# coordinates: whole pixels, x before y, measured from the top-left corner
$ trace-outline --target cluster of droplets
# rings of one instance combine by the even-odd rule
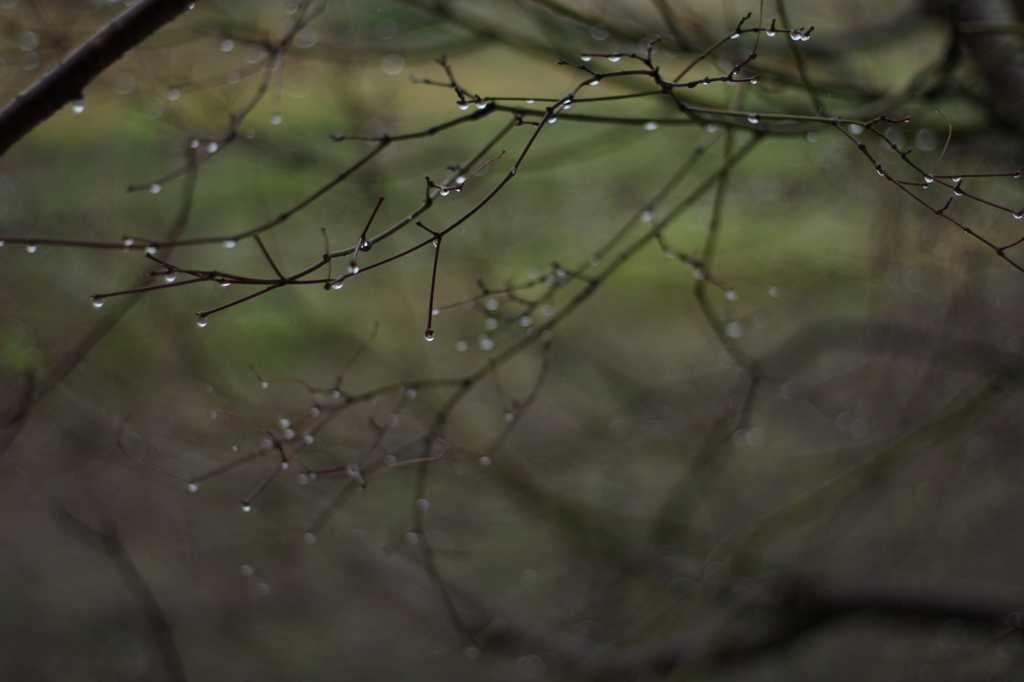
[[[798,42],[807,42],[810,38],[810,30],[806,31],[802,28],[800,29],[794,29],[790,32],[790,36],[791,40]]]

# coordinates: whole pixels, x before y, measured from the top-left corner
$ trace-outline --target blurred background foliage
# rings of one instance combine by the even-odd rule
[[[199,0],[196,7],[124,57],[85,90],[83,112],[65,108],[0,158],[0,410],[0,678],[15,680],[295,680],[1018,679],[1021,668],[1022,470],[1020,412],[1023,276],[975,235],[1002,246],[1019,238],[1021,124],[997,65],[1019,66],[1013,2],[793,2],[418,0],[315,3]],[[454,90],[413,81],[445,81],[442,54],[465,90],[535,111],[482,158],[498,158],[421,217],[432,230],[453,223],[507,174],[545,110],[528,99],[557,101],[584,79],[580,54],[643,53],[656,36],[653,59],[667,78],[723,40],[687,77],[724,76],[757,46],[757,85],[718,83],[678,92],[688,104],[718,111],[810,117],[772,121],[717,112],[695,125],[664,96],[575,105],[572,113],[622,117],[605,123],[563,117],[545,127],[507,187],[443,241],[437,270],[433,344],[423,341],[434,250],[427,248],[349,279],[340,291],[293,285],[217,313],[200,329],[195,316],[253,291],[209,282],[108,299],[96,310],[89,297],[164,280],[139,245],[162,240],[185,215],[183,237],[216,239],[159,253],[178,268],[274,276],[253,239],[219,244],[293,207],[369,150],[373,142],[330,137],[417,132],[464,115]],[[262,239],[285,273],[354,243],[381,196],[371,236],[421,205],[426,176],[439,183],[506,125],[511,114],[496,112],[430,136],[395,143]],[[6,102],[131,3],[0,0],[0,89]],[[928,184],[862,124],[882,114],[911,122],[877,127],[920,167],[992,203],[956,197],[950,211],[973,235],[935,215],[954,188]],[[649,91],[649,76],[606,79],[579,98]],[[409,228],[359,257],[364,266],[424,241]],[[807,42],[753,32],[727,40],[747,12],[745,27],[814,28]],[[706,145],[683,184],[651,202],[696,146]],[[724,150],[762,140],[716,184]],[[669,210],[709,177],[711,187],[676,217]],[[133,248],[82,248],[61,240],[115,244],[130,237]],[[862,141],[890,176],[882,179],[856,146]],[[591,69],[644,68],[594,56]],[[662,220],[661,239],[626,248]],[[462,377],[474,377],[464,400],[449,406]]]

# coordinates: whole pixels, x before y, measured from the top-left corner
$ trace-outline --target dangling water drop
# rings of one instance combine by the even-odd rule
[[[269,121],[271,125],[280,125],[283,119],[280,113],[276,113],[270,116]]]
[[[485,101],[480,101],[475,103],[475,105],[478,110],[481,110],[487,107],[488,103]]]
[[[27,253],[32,254],[36,253],[39,247],[35,244],[27,244],[25,248],[26,248]]]
[[[315,534],[309,532],[304,534],[303,538],[305,543],[311,545],[316,543],[317,538]]]
[[[467,103],[461,102],[457,104],[458,108],[463,111],[468,110],[469,106],[469,104]]]
[[[773,37],[777,34],[774,28],[770,28],[766,29],[765,34],[768,37]]]
[[[344,279],[340,278],[331,283],[331,288],[334,290],[340,290],[344,285]]]
[[[102,308],[105,302],[105,298],[101,296],[93,297],[91,301],[94,308]]]
[[[748,116],[748,120],[751,124],[755,124],[755,125],[759,123],[759,117],[756,113],[752,115]]]
[[[222,242],[222,246],[227,249],[233,249],[237,244],[236,240],[231,239],[227,239]]]
[[[84,99],[77,99],[72,102],[72,110],[73,114],[80,114],[84,112],[85,108],[85,104]]]
[[[748,82],[752,85],[757,85],[759,81],[759,76],[754,75],[756,76],[751,77]]]
[[[951,180],[954,184],[958,184],[961,182],[962,178],[960,177],[952,177]]]
[[[248,513],[252,511],[252,507],[250,503],[243,502],[241,505],[241,510],[246,513]]]
[[[1018,220],[1024,218],[1024,209],[1021,210],[1017,211],[1016,211],[1012,213],[1013,217]]]
[[[609,62],[615,63],[619,61],[620,61],[621,57],[619,56],[610,56],[607,58]]]
[[[426,341],[430,342],[434,340],[435,336],[434,330],[431,328],[427,328],[424,333],[424,337]]]
[[[737,291],[730,289],[725,292],[725,298],[730,301],[735,301],[738,297]]]
[[[169,283],[174,282],[177,277],[177,272],[169,272],[164,275],[165,281]]]
[[[591,61],[592,57],[588,55],[581,55],[581,59],[583,62],[587,62]]]
[[[219,144],[216,142],[210,142],[207,146],[207,152],[211,154],[216,153],[219,148]]]
[[[934,178],[929,174],[924,174],[923,179],[924,183],[929,185],[933,183],[934,182]]]
[[[161,191],[162,187],[159,183],[154,183],[150,185],[149,191],[153,194],[157,194]]]
[[[457,352],[464,352],[468,350],[468,343],[460,340],[455,344],[455,348]]]
[[[658,129],[658,122],[650,121],[643,124],[644,130],[649,131],[654,131]]]
[[[739,33],[735,33],[730,36],[730,40],[734,40],[739,38],[740,36],[740,34]]]
[[[190,481],[187,486],[187,490],[191,493],[196,493],[199,488],[199,484],[193,481]]]
[[[198,326],[202,328],[208,326],[208,319],[206,315],[198,315],[196,321]]]
[[[360,268],[357,262],[354,260],[350,262],[348,270],[351,275],[359,274]]]
[[[449,188],[445,187],[441,187],[439,190],[439,195],[443,197],[448,196],[450,192]]]

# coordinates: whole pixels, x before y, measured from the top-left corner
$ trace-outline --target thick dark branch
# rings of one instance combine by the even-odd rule
[[[0,156],[34,128],[70,102],[81,99],[84,88],[103,71],[150,35],[188,9],[192,0],[142,0],[103,28],[62,61],[52,70],[27,90],[19,94],[0,111]]]

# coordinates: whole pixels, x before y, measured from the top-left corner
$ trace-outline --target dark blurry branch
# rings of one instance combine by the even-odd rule
[[[192,0],[142,0],[103,28],[62,61],[52,70],[27,90],[19,94],[0,110],[0,156],[15,143],[67,104],[82,99],[84,88],[103,71],[146,38],[189,8]]]
[[[967,386],[952,400],[926,420],[886,444],[869,446],[873,451],[856,464],[763,516],[733,531],[723,538],[709,556],[709,561],[719,560],[735,566],[741,566],[756,555],[756,546],[794,525],[815,517],[815,509],[831,504],[860,489],[869,481],[877,479],[898,463],[926,451],[937,443],[947,442],[954,437],[966,438],[969,433],[968,425],[982,416],[995,400],[1004,396],[1007,385],[1021,381],[1019,376],[990,375],[983,383]]]
[[[186,682],[187,677],[182,659],[175,643],[171,624],[150,587],[133,562],[124,545],[116,526],[106,525],[100,530],[95,529],[66,510],[62,505],[57,510],[58,519],[64,528],[106,555],[115,566],[124,586],[131,594],[143,615],[148,630],[159,652],[167,679],[173,682]]]
[[[446,586],[468,627],[477,634],[470,643],[479,647],[554,654],[574,679],[605,680],[631,679],[646,674],[666,675],[677,669],[721,670],[754,663],[761,657],[787,648],[826,625],[842,619],[869,617],[891,621],[934,623],[953,618],[990,624],[995,632],[1020,629],[1024,623],[1023,601],[1012,596],[996,598],[956,585],[936,582],[923,587],[920,580],[894,581],[809,578],[798,575],[784,575],[758,587],[752,595],[732,597],[729,609],[733,616],[702,627],[673,632],[643,644],[617,645],[572,635],[511,608],[496,609],[467,586],[448,581]],[[442,622],[447,620],[440,598],[425,603],[418,595],[430,591],[430,578],[422,569],[395,552],[382,551],[356,539],[352,544],[366,576],[373,579],[397,600]]]
[[[125,297],[123,304],[106,314],[79,337],[75,344],[50,365],[40,379],[29,382],[30,389],[24,394],[22,404],[14,416],[0,426],[0,458],[4,455],[25,424],[33,408],[64,380],[120,322],[139,300],[138,292]],[[181,201],[175,220],[166,236],[166,241],[173,242],[181,235],[188,223],[191,215],[197,180],[197,172],[193,166],[182,189]],[[143,274],[136,281],[136,289],[149,290],[143,286],[150,280],[150,274]],[[161,255],[168,257],[171,252],[171,248],[165,248]],[[94,305],[98,302],[101,306],[105,303],[104,299],[94,299]],[[191,159],[190,149],[185,155]]]

